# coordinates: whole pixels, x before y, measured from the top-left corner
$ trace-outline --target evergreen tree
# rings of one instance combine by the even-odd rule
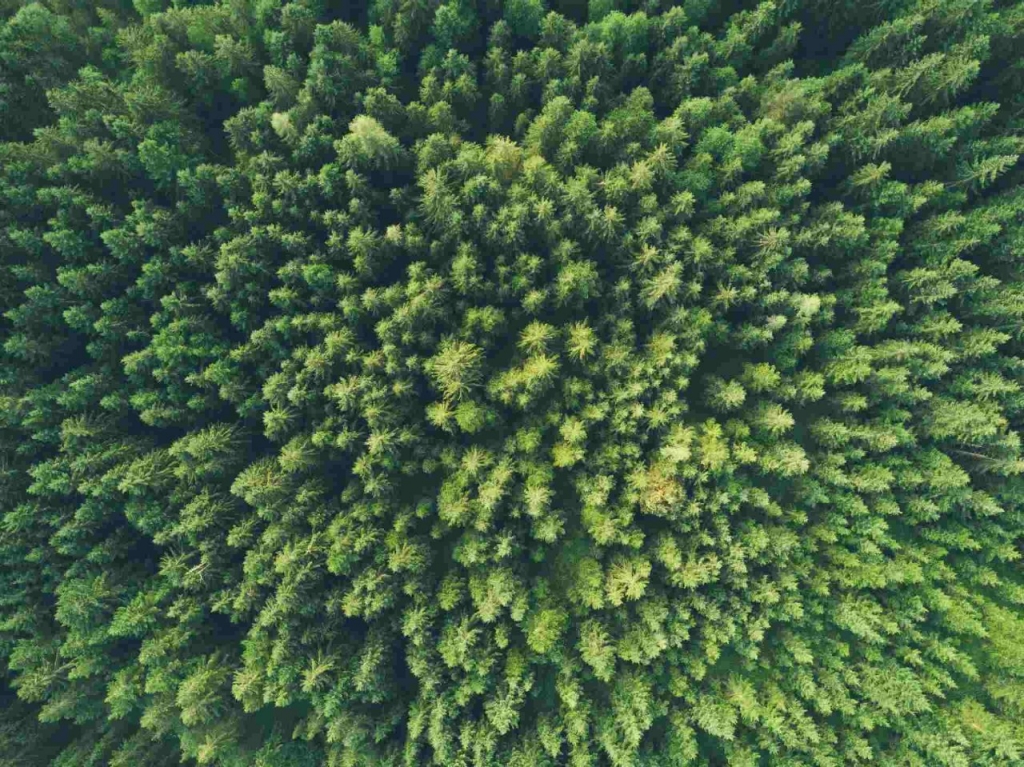
[[[225,767],[839,765],[1002,767],[1024,764],[1024,580],[1020,572],[1024,407],[1023,4],[969,0],[726,3],[713,0],[378,0],[340,5],[321,1],[0,0],[0,767],[199,764]]]

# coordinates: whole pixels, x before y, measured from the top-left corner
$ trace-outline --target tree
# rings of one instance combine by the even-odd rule
[[[1016,765],[1024,759],[1020,571],[1024,313],[1020,7],[1013,3],[658,2],[654,0],[376,0],[372,3],[77,0],[0,3],[0,618],[0,761],[43,766],[206,764],[224,767],[751,765]]]

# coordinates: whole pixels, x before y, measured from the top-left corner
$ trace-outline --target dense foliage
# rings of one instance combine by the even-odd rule
[[[837,766],[996,767],[1024,764],[1024,449],[1024,3],[995,0],[684,0],[172,0],[0,0],[0,766],[515,767]]]

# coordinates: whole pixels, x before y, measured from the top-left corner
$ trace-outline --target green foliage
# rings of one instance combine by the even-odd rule
[[[182,764],[227,767],[666,767],[670,765],[1004,767],[1024,764],[1024,579],[1021,574],[1024,377],[1024,8],[1020,3],[931,0],[878,3],[553,0],[248,1],[0,0],[0,767]]]

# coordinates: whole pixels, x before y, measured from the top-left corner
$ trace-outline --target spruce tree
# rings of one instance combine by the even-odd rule
[[[1023,4],[990,0],[893,0],[884,3],[685,0],[382,0],[343,4],[311,0],[0,1],[0,765],[615,767],[874,765],[997,767],[1024,764],[1024,578],[1021,573],[1024,377]]]

